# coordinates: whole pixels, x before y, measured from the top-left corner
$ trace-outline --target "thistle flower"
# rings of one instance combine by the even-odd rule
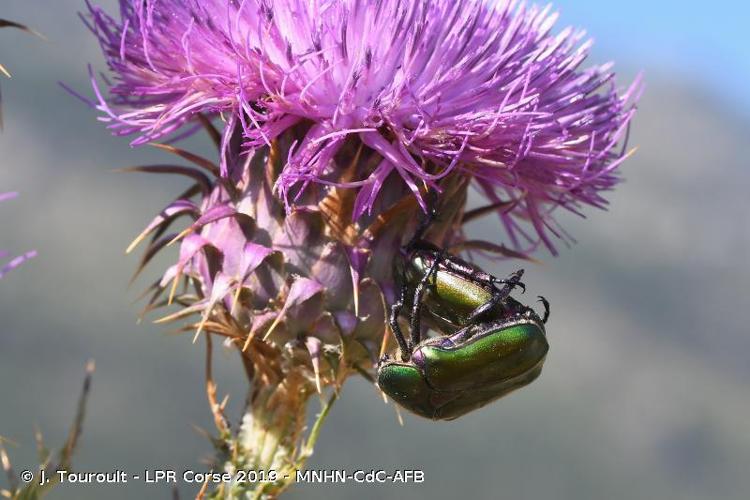
[[[557,207],[577,211],[581,205],[605,206],[602,194],[618,182],[616,170],[625,157],[626,133],[640,86],[637,82],[618,94],[610,64],[581,69],[590,45],[578,30],[550,34],[557,16],[548,9],[486,0],[304,0],[231,1],[221,0],[120,1],[120,21],[90,5],[88,25],[98,38],[113,76],[107,98],[92,76],[96,97],[92,102],[116,135],[135,135],[134,146],[164,139],[176,141],[204,127],[219,147],[216,162],[164,143],[158,145],[195,165],[151,165],[130,170],[187,175],[195,184],[160,212],[129,248],[151,237],[139,270],[167,245],[179,243],[179,258],[153,287],[149,310],[177,303],[181,308],[161,321],[196,318],[183,328],[205,334],[209,352],[207,392],[224,445],[220,450],[227,468],[253,465],[264,470],[300,467],[312,443],[303,443],[304,409],[310,395],[331,386],[336,393],[349,373],[368,373],[387,343],[385,310],[394,298],[393,268],[400,246],[411,236],[432,192],[439,215],[426,236],[441,247],[491,249],[507,256],[524,256],[542,244],[555,253],[551,235],[565,237],[551,216]],[[231,434],[210,375],[211,338],[217,334],[239,350],[252,385],[249,409],[238,434]],[[507,242],[465,242],[460,225],[476,215],[495,211],[506,230]],[[488,207],[464,214],[469,185],[488,197]],[[185,229],[170,233],[171,225],[183,216],[189,218]]]
[[[15,268],[18,267],[26,261],[36,256],[37,252],[35,251],[30,251],[11,259],[11,260],[0,266],[0,280],[9,272]],[[0,202],[12,199],[16,197],[18,193],[12,192],[7,192],[5,193],[0,193]],[[6,259],[9,254],[7,252],[0,250],[0,260]]]
[[[423,184],[439,190],[439,180],[453,173],[471,178],[476,188],[499,206],[498,212],[513,247],[531,251],[540,241],[555,252],[549,233],[563,237],[550,215],[559,206],[576,212],[581,204],[603,207],[606,203],[600,192],[611,189],[618,180],[615,170],[624,157],[624,138],[640,85],[636,82],[621,95],[616,92],[611,64],[580,69],[590,47],[582,32],[568,28],[555,35],[550,33],[557,16],[548,8],[526,7],[515,2],[491,2],[480,0],[410,2],[387,0],[366,2],[278,0],[265,2],[187,1],[133,2],[121,0],[121,22],[92,7],[92,25],[116,78],[109,103],[98,93],[98,105],[117,134],[137,134],[136,145],[176,132],[191,133],[189,125],[199,113],[223,114],[242,123],[247,147],[260,147],[302,122],[310,125],[285,160],[276,188],[291,201],[312,182],[349,187],[358,191],[353,218],[370,213],[387,178],[391,186],[397,175],[425,207],[418,187]],[[384,158],[375,167],[344,183],[330,162],[351,136]]]

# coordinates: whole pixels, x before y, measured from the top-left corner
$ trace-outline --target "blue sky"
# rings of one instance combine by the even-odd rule
[[[678,75],[691,79],[698,84],[707,85],[724,100],[745,113],[750,113],[750,54],[750,2],[730,1],[705,2],[689,1],[679,2],[674,0],[662,1],[631,0],[615,3],[590,0],[557,0],[552,3],[561,13],[560,25],[572,25],[585,28],[596,41],[594,52],[595,59],[614,59],[625,64],[627,69],[642,67],[647,69],[647,76],[656,69],[662,74],[653,76]]]

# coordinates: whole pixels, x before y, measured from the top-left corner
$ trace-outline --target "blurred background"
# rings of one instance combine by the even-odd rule
[[[747,499],[750,491],[750,341],[747,313],[750,308],[750,169],[750,123],[748,3],[727,0],[714,8],[693,0],[678,2],[556,0],[562,15],[558,25],[584,26],[596,41],[590,62],[616,61],[623,87],[642,69],[648,86],[633,125],[631,143],[640,149],[622,168],[626,180],[610,197],[610,211],[586,210],[587,220],[561,214],[561,222],[579,242],[538,266],[526,266],[530,296],[544,294],[553,306],[548,331],[551,349],[542,377],[529,387],[489,407],[451,423],[433,423],[406,416],[403,428],[372,386],[360,379],[350,379],[323,431],[309,468],[423,469],[426,481],[416,485],[297,485],[288,498],[433,498],[594,499]],[[1,81],[6,129],[0,134],[0,191],[19,190],[21,197],[0,206],[0,246],[17,254],[35,247],[40,256],[0,282],[0,434],[19,444],[8,448],[17,471],[35,468],[34,425],[42,430],[50,446],[61,446],[74,413],[87,358],[97,363],[83,437],[73,462],[78,471],[204,468],[212,446],[194,427],[213,428],[203,389],[203,349],[148,322],[136,323],[140,305],[132,303],[155,272],[129,289],[127,283],[139,256],[124,256],[124,248],[169,198],[183,189],[170,178],[111,172],[116,167],[169,161],[163,152],[129,148],[126,139],[111,137],[89,109],[58,87],[58,80],[88,94],[87,63],[105,69],[97,45],[78,20],[79,0],[11,0],[0,3],[0,16],[28,24],[47,36],[46,42],[15,30],[0,30],[0,60],[14,75]],[[51,499],[170,498],[170,486],[57,487]],[[244,376],[234,355],[217,354],[219,392],[232,394],[232,410],[237,416],[244,396]],[[473,225],[474,234],[497,231],[492,219]],[[516,263],[492,266],[494,274],[508,274]],[[208,142],[197,138],[188,148],[208,151]],[[195,492],[181,484],[184,498]],[[114,0],[98,2],[116,9]]]

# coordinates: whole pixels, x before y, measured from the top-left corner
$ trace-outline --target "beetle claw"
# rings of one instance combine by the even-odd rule
[[[523,294],[526,292],[526,287],[524,283],[520,281],[521,277],[522,277],[525,270],[521,269],[510,275],[508,279],[499,279],[492,276],[490,279],[492,285],[500,284],[508,286],[509,288],[508,292],[512,291],[513,288],[517,287],[521,288]]]
[[[550,306],[548,301],[542,296],[538,296],[538,301],[542,303],[544,307],[545,311],[542,321],[545,325],[550,316]]]
[[[493,280],[493,284],[498,284],[507,285],[509,286],[511,290],[516,287],[520,288],[522,290],[522,294],[526,292],[526,287],[524,283],[519,281],[508,280],[504,280],[500,279],[502,280]]]

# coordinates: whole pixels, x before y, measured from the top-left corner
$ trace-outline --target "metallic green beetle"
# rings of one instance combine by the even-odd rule
[[[415,290],[415,296],[424,292],[425,298],[420,305],[414,302],[408,303],[413,309],[418,306],[425,312],[430,324],[437,329],[450,329],[510,315],[516,312],[524,312],[525,308],[510,297],[511,292],[516,286],[525,291],[525,285],[520,281],[524,270],[517,271],[504,280],[491,275],[477,267],[426,242],[419,241],[413,244],[407,245],[401,271],[402,279],[407,287]],[[419,322],[420,315],[412,314],[412,320]],[[505,285],[500,289],[496,288],[498,284]]]
[[[481,407],[535,380],[540,374],[548,348],[544,325],[549,315],[548,302],[540,297],[545,307],[544,320],[532,310],[509,296],[515,286],[523,288],[520,278],[524,271],[518,271],[505,280],[501,280],[462,260],[426,243],[413,240],[405,249],[402,277],[401,297],[392,307],[390,325],[399,345],[400,356],[383,358],[378,367],[378,384],[382,390],[403,407],[421,416],[435,420],[451,420]],[[398,322],[398,318],[411,293],[410,337],[405,339]],[[431,326],[442,335],[422,340],[421,318],[423,311]]]
[[[529,384],[539,376],[548,348],[543,325],[537,318],[530,316],[468,326],[452,335],[430,338],[417,345],[406,361],[390,358],[383,359],[378,369],[378,386],[401,406],[421,416],[435,420],[452,420],[488,404],[514,390]]]

